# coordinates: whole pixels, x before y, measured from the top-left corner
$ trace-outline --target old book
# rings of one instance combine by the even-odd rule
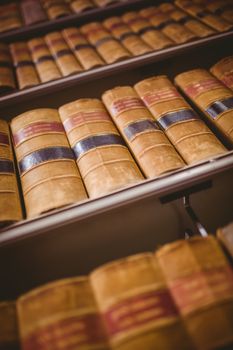
[[[66,16],[72,13],[68,5],[64,0],[41,0],[43,6],[46,12],[49,19],[54,19],[65,16]]]
[[[18,316],[21,345],[23,350],[46,350],[50,349],[79,350],[108,350],[107,338],[102,321],[99,315],[94,295],[87,277],[79,277],[75,278],[68,278],[63,280],[52,282],[31,291],[20,297],[17,302],[17,312]]]
[[[16,72],[17,82],[20,89],[21,89],[33,86],[39,84],[40,82],[36,69],[34,64],[28,47],[26,42],[16,42],[11,44],[10,45],[10,50],[14,65]]]
[[[132,11],[126,13],[121,17],[123,21],[124,22],[131,28],[133,32],[137,33],[142,39],[144,41],[154,50],[158,50],[169,47],[175,44],[174,43],[174,42],[160,31],[155,29],[151,24],[151,23],[144,18],[140,16],[137,12]]]
[[[122,350],[151,350],[160,349],[173,350],[182,344],[182,350],[189,350],[193,349],[192,344],[184,328],[184,325],[180,318],[175,304],[168,289],[162,272],[157,261],[151,253],[144,253],[125,258],[106,264],[95,270],[90,274],[90,279],[110,340],[111,349]]]
[[[209,11],[214,13],[220,16],[232,24],[233,24],[233,5],[232,1],[224,0],[217,0],[209,2],[206,3],[206,7]]]
[[[42,83],[45,82],[58,79],[62,76],[49,50],[44,39],[42,38],[36,38],[28,41],[28,46],[30,50],[34,64],[35,64],[37,72]]]
[[[189,71],[180,74],[175,78],[175,82],[184,93],[203,111],[210,121],[212,123],[218,128],[222,131],[231,143],[233,142],[233,92],[217,79],[210,74],[207,70],[201,69],[197,69]]]
[[[186,162],[188,164],[192,164],[221,155],[227,151],[217,138],[190,106],[178,92],[174,86],[166,76],[158,76],[146,79],[136,84],[135,88],[137,92],[151,112],[159,125]]]
[[[188,42],[196,38],[196,35],[187,28],[171,19],[167,14],[163,12],[157,7],[153,6],[139,11],[139,14],[144,18],[148,19],[151,24],[157,29],[159,30],[177,44],[181,44],[187,42]]]
[[[21,0],[20,3],[20,7],[22,15],[24,22],[26,25],[30,25],[36,23],[44,21],[48,18],[47,17],[44,11],[40,2],[41,1],[35,0]]]
[[[115,39],[104,27],[101,23],[97,22],[93,22],[80,27],[81,32],[85,35],[90,43],[95,47],[97,51],[104,60],[108,64],[116,62],[127,58],[131,56],[128,50],[125,49],[118,40]]]
[[[210,72],[217,78],[221,81],[229,88],[232,90],[233,90],[233,56],[229,56],[222,59],[214,65],[211,67]]]
[[[63,30],[62,33],[63,36],[70,48],[85,70],[86,70],[98,67],[104,65],[104,62],[100,57],[92,45],[88,42],[84,36],[77,28],[73,27],[72,28],[68,28]]]
[[[73,12],[77,13],[81,13],[81,12],[89,10],[95,8],[95,7],[94,3],[90,0],[69,0],[68,2],[70,7]]]
[[[194,237],[188,240],[181,240],[164,246],[157,251],[156,256],[165,276],[172,295],[179,309],[188,331],[195,345],[195,349],[219,349],[225,346],[233,346],[233,271],[214,237],[209,236],[205,238],[199,237]]]
[[[163,132],[158,126],[151,114],[140,99],[133,88],[127,86],[123,87],[117,87],[105,92],[102,97],[104,103],[125,140],[146,177],[153,178],[173,170],[181,168],[185,165],[183,161],[169,141]]]
[[[14,89],[16,87],[13,70],[13,65],[9,50],[7,45],[3,43],[0,43],[0,93],[4,93]]]
[[[181,24],[193,33],[198,37],[203,38],[201,37],[206,37],[215,33],[215,31],[208,26],[196,19],[192,17],[171,3],[164,3],[159,6],[160,10],[170,16],[170,18],[176,22]]]
[[[81,99],[65,105],[59,108],[59,112],[71,146],[75,154],[77,163],[84,182],[85,186],[90,197],[97,197],[138,182],[142,180],[143,178],[138,168],[119,133],[113,123],[104,106],[100,100],[94,99]]]
[[[218,240],[219,240],[230,255],[233,259],[233,222],[231,222],[231,223],[217,230],[217,236]]]
[[[40,214],[87,198],[85,190],[71,150],[62,124],[56,109],[36,109],[24,113],[13,119],[11,125],[15,149],[22,186],[26,209],[28,217],[34,217]]]
[[[45,36],[45,40],[63,76],[65,76],[73,74],[82,71],[82,67],[81,66],[67,44],[66,43],[61,33],[59,32],[54,32],[50,33]]]
[[[8,125],[5,121],[0,119],[0,226],[2,226],[18,221],[22,219],[22,214],[17,182],[14,164],[12,148],[9,129]]]
[[[20,28],[23,24],[20,16],[20,12],[18,4],[19,3],[13,2],[6,4],[0,6],[0,32],[2,32],[14,29]]]
[[[15,302],[11,301],[8,301],[4,302],[0,302],[0,350],[19,350],[18,328],[17,320],[16,315],[16,311]]]
[[[103,24],[112,34],[115,38],[121,41],[121,42],[131,54],[135,56],[144,54],[152,51],[150,46],[143,41],[137,33],[133,32],[127,24],[122,21],[120,17],[114,17],[106,19],[103,23]]]
[[[99,7],[103,7],[113,4],[117,2],[119,2],[119,0],[93,0],[94,3]]]

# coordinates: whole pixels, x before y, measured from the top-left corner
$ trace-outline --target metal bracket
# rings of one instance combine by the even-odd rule
[[[202,237],[207,237],[208,235],[207,231],[203,225],[201,223],[193,209],[190,204],[190,200],[189,195],[187,195],[183,197],[183,204],[186,211],[197,229],[199,233]]]

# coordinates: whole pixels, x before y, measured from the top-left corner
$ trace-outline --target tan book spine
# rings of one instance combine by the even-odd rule
[[[10,223],[18,221],[22,219],[22,214],[20,201],[19,197],[17,181],[15,172],[15,168],[14,164],[12,147],[10,138],[10,134],[8,125],[5,121],[0,119],[0,226],[6,225]]]
[[[233,345],[233,271],[216,240],[210,236],[206,238],[196,237],[187,240],[179,241],[166,245],[157,251],[156,256],[165,276],[171,292],[183,318],[186,327],[197,349],[218,349],[223,346]]]
[[[178,75],[175,79],[175,82],[184,93],[204,112],[208,119],[226,135],[231,143],[233,143],[233,92],[217,79],[214,77],[207,71],[203,69],[197,69],[188,71]]]
[[[41,287],[35,289],[20,297],[17,302],[17,311],[19,322],[20,337],[22,350],[46,350],[50,349],[79,350],[109,350],[106,335],[102,321],[99,315],[96,303],[91,286],[87,277],[78,277],[76,278],[71,278],[49,283]]]
[[[81,66],[67,44],[66,43],[61,33],[59,32],[53,32],[51,33],[50,33],[45,36],[45,40],[52,54],[52,55],[56,62],[63,76],[66,76],[77,73],[83,70]]]
[[[0,92],[3,93],[13,89],[15,89],[16,86],[14,76],[13,69],[13,65],[9,50],[7,45],[3,43],[0,43]]]
[[[10,44],[10,50],[16,71],[17,80],[19,88],[21,89],[29,87],[34,86],[40,83],[40,81],[35,67],[28,47],[26,42],[18,42]]]
[[[40,214],[87,198],[83,184],[79,173],[62,124],[59,117],[57,110],[51,109],[36,109],[22,114],[12,120],[11,125],[21,181],[27,214],[28,217],[34,217]]]
[[[0,6],[0,32],[2,32],[19,28],[23,25],[20,15],[20,11],[17,3],[9,3],[11,4],[7,4]]]
[[[123,22],[120,17],[111,17],[104,21],[103,24],[112,34],[115,38],[121,41],[121,42],[131,54],[135,56],[145,54],[152,51],[150,46],[145,43],[140,37],[140,36],[131,30],[130,27]]]
[[[102,97],[104,103],[125,140],[146,177],[153,178],[173,170],[181,168],[185,165],[183,161],[169,141],[163,132],[158,126],[153,117],[138,96],[133,88],[128,86],[124,87],[117,87],[105,92]]]
[[[161,270],[155,258],[149,252],[128,257],[102,266],[91,273],[90,278],[91,282],[97,301],[101,313],[110,339],[111,349],[124,350],[149,350],[160,349],[173,350],[182,344],[182,350],[189,350],[193,349],[191,342],[185,330],[167,286]]]
[[[94,68],[101,66],[105,64],[96,51],[92,46],[81,33],[77,28],[73,27],[74,28],[68,28],[63,30],[62,33],[63,36],[70,48],[85,70],[91,69]]]
[[[58,79],[62,76],[48,48],[44,39],[42,38],[36,38],[28,41],[28,46],[30,50],[34,64],[35,64],[37,72],[42,83],[45,82]]]
[[[221,17],[225,20],[232,24],[233,24],[233,5],[232,1],[218,0],[214,0],[216,1],[208,2],[207,1],[206,7],[209,11]]]
[[[20,3],[20,7],[22,15],[25,25],[31,25],[35,23],[41,22],[47,20],[47,17],[43,9],[40,1],[36,0],[22,0]]]
[[[16,311],[15,302],[9,301],[5,301],[7,302],[0,302],[0,350],[19,350],[18,328],[16,313]]]
[[[214,65],[211,67],[210,72],[217,78],[221,81],[229,88],[232,90],[233,90],[233,56],[229,56],[222,59]]]
[[[77,163],[88,193],[90,197],[97,197],[138,182],[142,180],[143,178],[138,168],[119,133],[113,123],[104,106],[100,100],[94,99],[81,99],[60,107],[59,112],[65,129],[71,146],[75,154]]]
[[[188,164],[192,164],[213,158],[226,152],[227,151],[217,138],[190,106],[178,92],[174,86],[166,76],[158,76],[146,79],[136,84],[135,88],[137,92],[154,117],[161,128],[186,162]]]
[[[69,7],[65,2],[64,0],[42,0],[42,4],[47,14],[49,19],[54,19],[65,16],[66,16],[72,13]]]
[[[110,64],[118,61],[126,59],[132,55],[122,46],[120,42],[113,37],[104,27],[101,23],[96,22],[92,22],[83,26],[80,28],[81,32],[85,35],[88,40],[96,49],[100,56],[104,59],[106,63]]]
[[[81,12],[89,10],[95,8],[95,6],[91,0],[74,0],[69,2],[71,3],[69,4],[71,9],[74,13],[81,13]]]
[[[219,240],[230,255],[233,259],[233,222],[231,222],[231,223],[217,230],[217,236],[218,240]]]
[[[119,2],[119,0],[93,0],[94,3],[99,7],[103,7],[113,4],[117,2]]]
[[[131,12],[126,13],[121,17],[123,21],[124,22],[136,33],[154,50],[158,50],[172,46],[174,43],[173,41],[161,32],[159,30],[155,30],[154,26],[151,25],[149,21],[148,21],[142,17],[136,12],[131,11]]]

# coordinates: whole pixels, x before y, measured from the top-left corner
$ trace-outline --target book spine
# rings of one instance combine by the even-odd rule
[[[28,217],[34,217],[44,212],[86,199],[86,193],[71,150],[62,124],[59,117],[57,110],[51,109],[36,109],[22,114],[12,120],[11,125],[13,136],[14,144],[22,186],[26,209]]]
[[[5,43],[0,43],[0,92],[3,92],[14,89],[16,87],[15,82],[13,70],[13,65],[8,47]]]
[[[121,45],[119,41],[114,38],[104,27],[101,23],[96,22],[92,22],[83,26],[80,28],[81,32],[85,35],[88,41],[95,47],[97,51],[104,60],[108,64],[116,62],[127,58],[132,55]]]
[[[102,97],[104,103],[125,140],[146,177],[153,178],[161,175],[170,171],[182,168],[185,164],[167,138],[163,132],[159,127],[151,114],[140,99],[132,87],[118,87],[105,92]]]
[[[94,3],[99,7],[105,7],[109,5],[113,4],[119,1],[120,0],[93,0]]]
[[[59,112],[70,143],[75,155],[77,163],[79,168],[88,193],[90,197],[97,197],[138,182],[142,180],[143,178],[124,142],[110,118],[101,101],[94,99],[81,99],[60,107]]]
[[[30,52],[26,42],[16,42],[18,43],[14,43],[10,44],[10,50],[16,72],[17,80],[19,88],[21,89],[36,85],[40,83]]]
[[[104,65],[104,62],[100,57],[96,51],[92,46],[85,38],[78,29],[74,27],[75,28],[69,28],[62,30],[62,34],[67,43],[74,54],[85,70],[86,70],[98,67]]]
[[[48,18],[47,17],[41,5],[40,1],[36,0],[24,0],[20,2],[20,7],[22,15],[25,25],[29,25],[40,22],[44,21]]]
[[[40,79],[42,83],[57,79],[61,77],[61,74],[43,38],[36,38],[28,41],[28,46],[30,50],[32,57],[34,63],[38,74]]]
[[[207,10],[219,16],[230,23],[233,24],[233,7],[232,2],[228,1],[214,1],[211,3],[207,3],[206,6]]]
[[[233,222],[231,222],[231,223],[217,230],[217,237],[218,239],[229,254],[233,259]]]
[[[96,303],[89,281],[88,277],[80,277],[76,278],[71,278],[53,282],[33,290],[19,298],[17,302],[17,311],[19,322],[19,327],[22,350],[29,350],[66,349],[85,349],[108,350],[107,338],[102,321],[99,315]]]
[[[19,350],[18,327],[16,315],[16,309],[15,302],[11,301],[7,301],[5,302],[0,302],[0,350]]]
[[[122,21],[120,17],[111,17],[104,21],[103,24],[106,28],[107,30],[111,32],[112,35],[122,43],[131,54],[135,56],[145,54],[152,51],[150,47],[141,39],[139,35],[134,32]]]
[[[42,4],[43,7],[46,12],[49,19],[54,19],[69,15],[71,12],[70,8],[69,7],[65,2],[64,0],[41,0]]]
[[[81,13],[81,12],[95,8],[95,6],[92,1],[88,0],[74,0],[70,2],[70,8],[71,8],[73,12],[77,13]]]
[[[233,142],[233,92],[217,79],[214,77],[207,71],[203,69],[197,69],[189,71],[180,74],[175,78],[175,82],[182,91],[203,111],[210,121],[212,123],[222,131],[228,138],[231,143]]]
[[[178,92],[174,86],[166,76],[156,76],[142,81],[136,84],[135,88],[137,92],[171,142],[181,155],[187,164],[194,164],[198,162],[213,158],[226,152],[226,149],[212,132]]]
[[[73,54],[69,47],[66,43],[60,32],[54,32],[50,33],[45,36],[45,40],[51,52],[53,57],[57,64],[63,76],[67,76],[82,71],[82,68],[76,58]]]
[[[8,31],[8,30],[20,28],[23,24],[20,16],[20,12],[18,6],[18,4],[14,3],[10,3],[12,4],[8,4],[0,6],[0,24],[1,22],[0,28],[0,32]]]
[[[218,79],[229,88],[232,90],[233,90],[233,56],[229,56],[231,57],[226,57],[222,59],[214,65],[211,67],[210,72]]]
[[[5,121],[0,119],[0,226],[6,225],[10,223],[18,221],[22,219],[22,214],[17,182],[14,163],[12,147],[10,138],[10,134],[8,125]]]
[[[178,241],[174,243],[168,244],[158,250],[156,256],[167,280],[170,290],[175,301],[185,322],[186,327],[197,349],[215,349],[233,344],[233,272],[215,238],[210,236],[206,238],[195,237],[188,240]]]
[[[130,350],[155,349],[176,349],[178,344],[182,344],[182,349],[193,350],[191,342],[186,332],[179,316],[178,311],[165,282],[162,272],[152,254],[148,253],[144,253],[122,259],[105,265],[93,271],[90,276],[90,280],[95,294],[99,309],[102,315],[110,340],[111,348],[121,350],[125,349]]]

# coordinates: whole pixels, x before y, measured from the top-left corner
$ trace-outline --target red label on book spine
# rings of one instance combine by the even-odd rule
[[[196,98],[199,94],[207,92],[214,89],[222,88],[223,86],[221,82],[217,81],[217,79],[208,79],[197,82],[189,84],[184,90],[186,94],[192,98]]]

